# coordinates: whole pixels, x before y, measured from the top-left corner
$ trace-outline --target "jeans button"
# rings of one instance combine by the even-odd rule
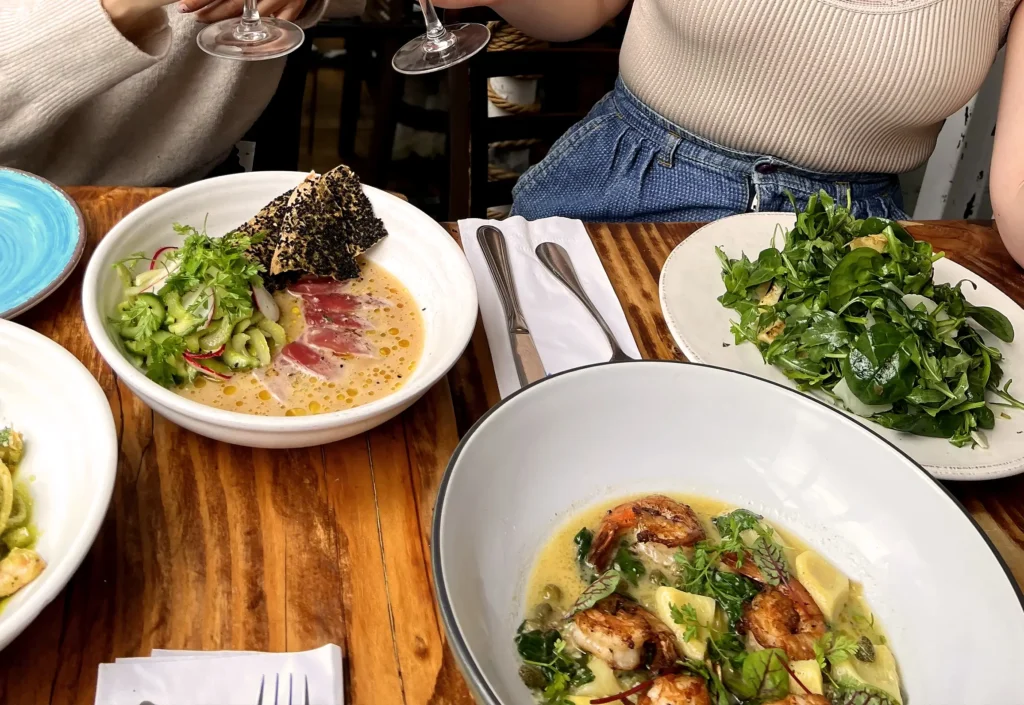
[[[759,173],[764,174],[769,174],[774,173],[777,169],[777,167],[771,164],[766,163],[756,164],[755,170]]]

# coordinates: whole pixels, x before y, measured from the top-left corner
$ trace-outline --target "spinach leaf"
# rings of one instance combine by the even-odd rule
[[[639,585],[639,579],[645,575],[645,569],[643,564],[624,544],[619,547],[612,562],[612,566],[630,583],[634,586]]]
[[[594,679],[594,674],[587,666],[587,657],[574,658],[565,653],[566,644],[557,630],[541,630],[523,631],[522,626],[515,638],[516,648],[526,668],[520,668],[520,674],[527,686],[536,689],[543,689],[543,694],[546,702],[560,705],[569,691],[590,682]]]
[[[908,395],[913,388],[915,373],[908,350],[907,335],[891,324],[878,322],[858,337],[842,365],[844,378],[857,398],[867,404],[883,404],[896,402]]]
[[[754,581],[737,574],[712,569],[709,573],[706,592],[700,593],[714,598],[722,608],[728,619],[731,627],[735,627],[743,615],[743,605],[753,599],[760,590]]]
[[[919,410],[904,413],[896,412],[888,412],[872,416],[871,420],[884,427],[921,436],[940,438],[952,438],[962,426],[962,420],[956,415],[948,413],[940,413],[934,416],[929,415]]]
[[[759,702],[768,702],[782,699],[789,695],[789,674],[787,668],[788,658],[782,649],[766,649],[761,651],[751,652],[746,657],[739,672],[730,667],[723,667],[723,680],[726,687],[733,693],[744,700],[755,700]]]
[[[830,308],[838,313],[864,285],[876,278],[883,264],[883,258],[881,254],[870,248],[862,247],[849,252],[832,271],[829,277],[828,295]]]
[[[852,337],[849,330],[841,317],[832,311],[825,310],[812,312],[809,317],[809,321],[807,327],[800,336],[800,343],[807,347],[825,346],[829,352],[840,350],[850,344]]]
[[[587,560],[591,547],[593,538],[593,534],[588,528],[584,527],[575,535],[573,541],[576,547],[576,555],[577,563],[582,567],[587,566]]]
[[[1014,341],[1014,330],[1012,324],[1005,315],[990,307],[976,307],[969,304],[966,309],[966,314],[990,332],[1000,340],[1009,343]]]
[[[622,574],[617,570],[613,568],[603,573],[582,592],[566,616],[568,618],[584,610],[592,608],[596,603],[615,592],[622,578]]]
[[[748,278],[746,285],[748,288],[754,286],[770,281],[783,272],[784,270],[782,258],[780,251],[773,247],[764,250],[760,253],[755,265]]]

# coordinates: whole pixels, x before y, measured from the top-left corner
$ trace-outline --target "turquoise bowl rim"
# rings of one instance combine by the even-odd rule
[[[55,184],[44,178],[29,172],[10,167],[0,167],[0,172],[12,172],[35,180],[54,191],[71,205],[77,219],[78,235],[76,246],[69,260],[61,272],[38,292],[24,302],[8,310],[0,311],[0,318],[9,320],[27,311],[41,302],[53,293],[60,285],[64,283],[79,263],[84,252],[87,238],[84,218],[78,205],[65,191]]]

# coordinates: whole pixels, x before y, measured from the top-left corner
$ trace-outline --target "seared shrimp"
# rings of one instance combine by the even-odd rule
[[[673,665],[677,657],[672,631],[652,614],[635,602],[617,594],[603,599],[591,608],[575,614],[568,628],[568,635],[579,648],[605,661],[613,668],[619,670],[634,670],[644,664],[657,671]]]
[[[769,705],[830,705],[829,701],[824,695],[810,694],[792,694],[783,699],[766,704]]]
[[[650,542],[673,548],[692,545],[705,538],[705,531],[698,518],[689,506],[660,495],[652,495],[614,507],[604,518],[593,540],[589,560],[598,570],[605,571],[614,554],[620,537],[627,531],[636,530],[636,540],[640,543]]]
[[[769,587],[754,597],[751,603],[744,608],[743,619],[744,624],[763,647],[783,649],[792,660],[815,659],[814,642],[827,631],[822,613],[804,587],[795,578],[777,587]]]
[[[643,694],[639,698],[637,705],[711,705],[709,693],[706,683],[703,678],[689,675],[676,674],[657,677],[653,682],[652,686]]]
[[[46,563],[35,551],[21,548],[15,548],[4,558],[0,562],[0,599],[13,594],[32,581],[45,569]]]

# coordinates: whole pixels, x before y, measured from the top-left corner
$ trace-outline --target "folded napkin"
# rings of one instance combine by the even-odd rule
[[[554,242],[563,246],[568,253],[583,287],[612,330],[621,348],[629,355],[639,358],[640,354],[614,290],[588,234],[580,221],[561,218],[551,218],[534,221],[515,217],[502,221],[471,219],[459,221],[461,238],[477,284],[481,313],[501,396],[506,397],[520,388],[512,354],[505,316],[494,281],[477,240],[477,229],[483,225],[493,225],[504,233],[519,301],[546,371],[550,374],[609,360],[611,353],[606,337],[585,308],[567,288],[547,270],[535,253],[535,247],[544,242]]]
[[[100,664],[95,701],[95,705],[140,705],[145,702],[154,705],[257,705],[262,683],[264,705],[287,703],[304,705],[308,688],[310,705],[343,705],[343,677],[340,647],[328,645],[315,650],[295,653],[274,653],[219,651],[215,652],[154,650],[150,658],[122,658],[111,664]]]

